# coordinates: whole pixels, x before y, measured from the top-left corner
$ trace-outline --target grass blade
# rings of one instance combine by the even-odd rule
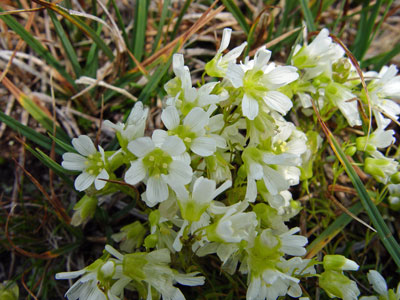
[[[180,25],[184,15],[192,2],[192,0],[186,0],[186,1],[183,8],[182,9],[179,15],[173,30],[170,36],[170,39],[173,40],[176,36]]]
[[[316,29],[314,22],[314,18],[310,9],[309,8],[309,1],[307,0],[300,0],[300,2],[304,17],[309,31],[315,31]]]
[[[306,258],[311,258],[315,256],[319,252],[338,234],[354,219],[347,214],[343,213],[331,224],[320,234],[319,233],[318,237],[306,248],[307,252]],[[363,205],[359,202],[355,203],[349,210],[352,214],[357,215],[363,210]]]
[[[129,44],[128,36],[125,29],[125,25],[118,7],[115,0],[111,0],[111,2],[113,6],[116,16],[119,28],[121,29],[122,33],[122,35],[124,39],[126,45],[130,45]]]
[[[34,99],[35,98],[31,99],[20,90],[6,77],[3,80],[4,86],[10,91],[20,104],[26,111],[47,130],[50,132],[52,132],[54,128],[54,123],[50,116],[51,116],[50,112],[46,108],[41,106],[39,102],[35,102]],[[68,135],[58,126],[56,126],[56,133],[59,138],[65,141],[69,141],[70,139]]]
[[[383,0],[378,0],[374,5],[368,9],[364,9],[361,11],[361,15],[360,22],[358,28],[357,33],[352,49],[352,51],[357,60],[361,60],[365,54],[372,40],[374,25],[375,27],[375,21],[379,14],[380,9],[382,5]],[[369,2],[364,2],[363,5],[364,8],[369,8]],[[367,15],[371,12],[370,16]]]
[[[62,167],[43,152],[40,149],[36,148],[36,151],[27,144],[25,142],[24,147],[30,152],[38,159],[47,167],[53,171],[56,174],[67,184],[72,188],[74,187],[74,183],[73,182],[66,174],[70,173]]]
[[[111,61],[114,60],[114,56],[112,50],[108,47],[100,36],[90,27],[78,17],[70,14],[67,10],[63,8],[52,3],[41,0],[33,0],[33,1],[62,16],[76,26],[97,44]]]
[[[52,146],[52,140],[49,138],[22,124],[11,117],[0,111],[0,121],[3,122],[12,129],[24,136],[29,140],[44,148],[48,150],[51,150]],[[56,145],[55,150],[56,153],[61,155],[65,152],[61,147],[57,146]]]
[[[48,13],[53,23],[56,32],[64,48],[66,54],[71,64],[77,78],[81,77],[82,71],[76,53],[65,32],[60,22],[57,18],[54,12],[48,9]]]
[[[371,65],[374,65],[374,70],[378,71],[385,65],[389,63],[391,59],[400,53],[400,44],[397,44],[393,49],[387,52],[378,55],[369,59],[361,61],[361,67],[364,68]]]
[[[400,268],[400,247],[384,221],[378,209],[372,201],[361,180],[338,143],[330,131],[322,120],[315,106],[313,107],[317,115],[320,124],[324,132],[327,137],[331,147],[337,157],[343,166],[353,184],[353,185],[356,190],[362,204],[377,232],[383,244],[398,267]]]
[[[22,25],[15,20],[15,18],[10,15],[0,15],[0,19],[4,21],[8,27],[9,27],[17,33],[32,49],[34,51],[46,61],[50,65],[56,69],[74,88],[75,86],[74,79],[67,73],[65,69],[43,45],[37,40],[27,31],[25,29]],[[0,12],[4,12],[4,11],[0,6]]]
[[[154,40],[154,43],[152,49],[152,54],[154,53],[159,46],[160,39],[163,32],[163,29],[167,15],[169,11],[169,8],[171,0],[165,0],[163,4],[162,12],[161,13],[160,22],[158,26],[157,34]]]
[[[135,17],[134,32],[132,41],[133,43],[132,47],[133,49],[133,53],[135,57],[138,61],[141,61],[143,56],[145,46],[146,30],[147,25],[148,5],[148,0],[143,0],[141,1],[136,1]]]
[[[224,5],[232,14],[246,34],[247,35],[249,34],[250,30],[250,26],[247,22],[244,15],[243,14],[236,4],[235,4],[233,0],[222,0],[222,1]]]
[[[138,98],[138,101],[142,101],[143,103],[147,103],[150,97],[152,92],[157,88],[158,84],[162,78],[168,70],[170,65],[172,61],[172,55],[167,62],[162,66],[159,67],[152,76],[149,81],[144,88]]]

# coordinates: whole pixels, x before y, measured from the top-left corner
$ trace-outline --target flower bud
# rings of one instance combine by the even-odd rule
[[[364,169],[366,173],[370,174],[379,182],[383,183],[387,183],[389,176],[394,175],[392,174],[396,173],[398,167],[398,163],[392,159],[384,158],[372,158],[370,157],[365,160],[365,165]]]
[[[360,292],[355,282],[346,277],[342,272],[333,270],[327,270],[320,275],[319,282],[319,286],[327,292],[328,296],[332,298],[337,297],[341,299],[356,300]]]
[[[158,241],[158,238],[156,234],[153,234],[149,235],[145,238],[144,243],[144,247],[145,245],[146,249],[154,248],[156,245]]]
[[[115,262],[111,261],[107,261],[107,262],[102,265],[104,266],[101,266],[98,272],[98,277],[99,281],[103,282],[109,280],[111,280],[113,275],[114,275],[116,269],[115,266]]]
[[[3,300],[18,300],[19,298],[19,289],[17,284],[6,281],[2,282],[4,283],[0,283],[0,299]]]
[[[399,184],[400,182],[400,172],[397,172],[390,177],[390,181],[394,184]]]
[[[358,270],[359,266],[353,261],[348,259],[341,255],[326,255],[324,256],[323,265],[326,271],[327,270],[335,270],[339,271],[342,270],[349,270],[353,271]]]
[[[342,83],[346,82],[346,81],[349,76],[351,68],[351,65],[347,58],[342,58],[337,61],[338,62],[333,63],[332,68],[333,73],[332,75],[333,79],[337,82]]]
[[[75,212],[74,213],[72,217],[71,224],[71,225],[75,226],[79,226],[80,225],[84,222],[93,217],[94,214],[98,203],[98,199],[96,197],[92,197],[87,195],[84,195],[74,207]]]
[[[345,151],[345,154],[349,156],[353,156],[356,153],[357,149],[355,146],[349,146],[351,147],[347,147]]]

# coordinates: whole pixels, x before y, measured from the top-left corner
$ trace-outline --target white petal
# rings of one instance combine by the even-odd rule
[[[247,45],[247,42],[243,42],[242,44],[236,47],[230,51],[225,55],[221,58],[222,63],[226,63],[226,64],[232,61],[233,62],[235,62],[238,57],[240,56],[244,49]]]
[[[293,104],[291,100],[285,95],[277,91],[268,91],[265,96],[264,99],[265,103],[271,108],[277,111],[283,115],[284,115],[292,108]]]
[[[195,182],[193,188],[192,197],[194,201],[202,204],[205,203],[209,202],[213,199],[213,195],[216,187],[216,184],[214,180],[211,180],[203,177],[199,177]]]
[[[74,185],[76,190],[81,191],[86,190],[94,181],[96,177],[96,176],[90,174],[85,172],[84,172],[78,176],[75,180],[75,181]]]
[[[264,153],[263,156],[263,162],[267,164],[284,165],[295,166],[299,164],[300,163],[300,159],[299,158],[296,154],[288,153],[276,154],[278,155],[271,153]]]
[[[55,276],[56,279],[73,279],[79,276],[80,276],[86,272],[85,270],[78,270],[80,271],[65,272],[57,273]]]
[[[183,54],[179,54],[177,53],[173,55],[173,69],[176,74],[177,72],[175,71],[184,67],[184,59]]]
[[[396,98],[394,99],[399,99],[400,97],[400,76],[397,76],[384,85],[382,89],[382,93],[386,96]]]
[[[386,295],[387,293],[387,285],[385,280],[380,273],[374,270],[370,270],[368,274],[367,275],[368,280],[373,287],[374,290],[380,295]]]
[[[267,74],[266,73],[265,77],[268,83],[270,83],[279,87],[290,83],[298,79],[299,75],[297,72],[297,68],[290,66],[281,66],[283,67],[278,67],[273,70]]]
[[[224,28],[222,37],[220,46],[217,52],[217,53],[221,53],[225,50],[226,50],[229,44],[231,36],[232,30],[231,28]]]
[[[265,297],[259,297],[261,286],[261,279],[262,278],[253,276],[247,290],[246,296],[246,300],[252,300],[265,299]]]
[[[72,144],[74,147],[81,155],[86,156],[93,154],[97,152],[93,143],[91,139],[86,135],[82,135],[77,138],[72,139]]]
[[[197,107],[194,107],[188,114],[185,118],[183,122],[184,125],[189,127],[190,128],[192,132],[197,132],[203,130],[206,125],[208,124],[209,120],[208,114],[201,108]]]
[[[186,274],[181,274],[179,273],[174,275],[174,279],[180,284],[188,286],[194,286],[203,285],[205,281],[205,277],[201,276],[199,276],[195,277],[195,275],[199,274],[198,272],[195,272]]]
[[[140,159],[133,162],[131,162],[131,167],[126,171],[124,179],[129,184],[134,185],[138,183],[144,179],[146,175],[147,171],[142,161],[142,159]]]
[[[359,114],[357,105],[357,101],[349,101],[351,102],[345,101],[338,101],[337,104],[340,110],[345,117],[350,126],[358,126],[362,124],[361,121]]]
[[[107,182],[103,180],[99,180],[102,179],[109,179],[109,175],[105,169],[103,169],[98,175],[95,180],[94,182],[95,186],[96,189],[99,190],[103,188],[106,184]]]
[[[168,177],[170,177],[170,180],[174,180],[178,182],[180,184],[187,184],[191,182],[193,173],[192,168],[188,165],[181,161],[176,161],[175,159],[169,166],[169,173]]]
[[[226,181],[215,190],[212,196],[212,199],[216,198],[217,196],[232,186],[232,181],[230,180],[228,180]]]
[[[154,149],[155,147],[154,143],[150,137],[141,137],[137,139],[128,143],[128,150],[138,157],[143,157]]]
[[[230,64],[229,64],[226,75],[226,78],[230,80],[232,84],[235,88],[238,88],[243,86],[243,80],[244,74],[245,74],[243,70],[240,66],[233,63],[232,63]]]
[[[253,178],[249,177],[248,176],[247,182],[247,186],[245,198],[248,202],[253,202],[256,200],[257,194],[257,189],[256,182]]]
[[[267,166],[264,166],[263,171],[264,169],[264,175],[263,179],[266,186],[268,190],[272,195],[276,195],[279,192],[285,190],[289,188],[289,185],[285,178],[278,172],[275,170]]]
[[[260,47],[262,48],[258,49],[254,57],[254,67],[258,69],[264,68],[270,59],[271,55],[271,51],[265,49],[265,47]]]
[[[157,177],[150,177],[147,182],[146,192],[147,200],[146,204],[151,207],[152,207],[158,203],[164,201],[168,198],[168,194],[169,194],[167,185],[161,177],[155,178]]]
[[[86,158],[79,154],[69,152],[65,153],[64,153],[62,157],[63,159],[62,165],[65,169],[69,170],[73,170],[80,171],[84,170],[86,167],[85,163],[87,160]]]
[[[158,129],[157,129],[153,131],[152,138],[153,143],[154,141],[155,146],[161,148],[162,145],[165,141],[168,136],[168,132],[164,130]]]
[[[185,144],[183,142],[179,137],[175,136],[167,136],[165,140],[161,147],[162,150],[166,151],[169,155],[173,156],[177,156],[182,154],[185,152],[186,148]]]
[[[190,147],[191,150],[195,153],[200,156],[205,157],[212,155],[216,150],[216,144],[214,139],[207,137],[199,137],[195,139],[194,139]]]
[[[380,101],[382,102],[380,103],[379,103],[378,107],[385,112],[388,116],[392,116],[395,119],[397,119],[397,117],[400,113],[400,105],[393,101],[391,100],[385,99]]]
[[[180,122],[180,120],[179,115],[177,109],[173,106],[167,106],[163,111],[161,115],[161,119],[164,124],[168,130],[172,130],[178,126]]]
[[[257,100],[256,100],[250,96],[245,93],[242,100],[242,108],[243,116],[247,117],[250,120],[254,120],[257,115],[258,115],[259,107]]]

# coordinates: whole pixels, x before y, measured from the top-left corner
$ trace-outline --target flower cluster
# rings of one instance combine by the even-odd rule
[[[78,225],[91,217],[98,202],[96,196],[115,192],[116,184],[107,179],[119,179],[141,191],[141,199],[149,209],[148,222],[136,221],[112,236],[120,245],[121,253],[107,245],[103,257],[81,271],[57,274],[58,279],[82,277],[66,292],[67,299],[123,299],[124,288],[137,291],[142,298],[185,299],[182,293],[174,284],[193,286],[202,285],[205,279],[186,265],[177,269],[172,267],[171,256],[180,253],[189,258],[215,255],[220,259],[223,270],[230,274],[238,272],[247,276],[247,300],[260,299],[274,300],[281,296],[302,297],[303,291],[299,284],[304,277],[319,277],[319,283],[329,296],[345,299],[357,299],[359,291],[355,282],[347,278],[342,270],[358,270],[358,264],[339,255],[325,256],[323,263],[325,271],[318,276],[314,267],[319,261],[302,258],[306,253],[307,238],[298,234],[299,227],[288,228],[288,221],[301,210],[300,203],[292,198],[291,187],[312,176],[312,162],[321,142],[321,137],[294,124],[285,117],[293,108],[301,108],[305,114],[312,114],[312,100],[316,103],[324,119],[337,118],[341,126],[357,126],[363,123],[358,106],[371,105],[378,127],[371,135],[358,137],[352,148],[366,154],[364,170],[381,183],[393,183],[392,190],[399,194],[398,161],[385,156],[379,149],[388,148],[394,141],[394,131],[386,129],[392,119],[400,115],[400,107],[392,100],[399,96],[399,76],[395,77],[397,70],[392,66],[383,70],[379,74],[365,73],[370,91],[369,97],[360,89],[354,66],[344,56],[344,51],[332,41],[326,28],[308,45],[296,46],[292,60],[293,66],[281,66],[270,61],[271,52],[263,47],[258,49],[254,57],[238,61],[245,47],[245,43],[226,53],[230,41],[231,29],[225,29],[216,56],[206,64],[205,74],[214,81],[193,87],[189,68],[185,65],[183,54],[173,55],[173,70],[175,77],[165,84],[166,97],[161,115],[164,129],[155,129],[150,136],[145,136],[145,128],[148,111],[140,102],[136,103],[126,122],[114,124],[108,121],[103,124],[115,130],[121,149],[108,152],[99,146],[98,151],[88,136],[81,136],[71,141],[78,153],[64,153],[62,166],[67,169],[83,172],[74,180],[76,189],[87,193],[75,206],[74,225]],[[114,170],[126,167],[121,179],[116,176]]]

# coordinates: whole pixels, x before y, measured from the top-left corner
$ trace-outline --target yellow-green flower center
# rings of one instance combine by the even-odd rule
[[[87,166],[85,171],[90,174],[92,175],[96,175],[96,176],[105,168],[105,164],[103,160],[102,156],[100,152],[96,152],[98,153],[88,155],[87,157],[87,161],[86,159],[85,164]]]
[[[263,81],[264,73],[262,70],[248,70],[245,74],[243,80],[243,87],[246,93],[255,99],[258,99],[263,96],[264,93],[268,91]]]
[[[149,174],[150,177],[156,176],[156,177],[161,175],[162,174],[168,174],[168,169],[171,162],[173,161],[171,156],[166,152],[161,149],[157,148],[152,151],[146,155],[143,159],[143,164],[147,167]]]
[[[174,129],[170,131],[169,130],[169,135],[175,135],[181,138],[187,148],[188,149],[193,141],[196,137],[196,134],[192,132],[191,131],[189,127],[184,125],[179,125]]]

